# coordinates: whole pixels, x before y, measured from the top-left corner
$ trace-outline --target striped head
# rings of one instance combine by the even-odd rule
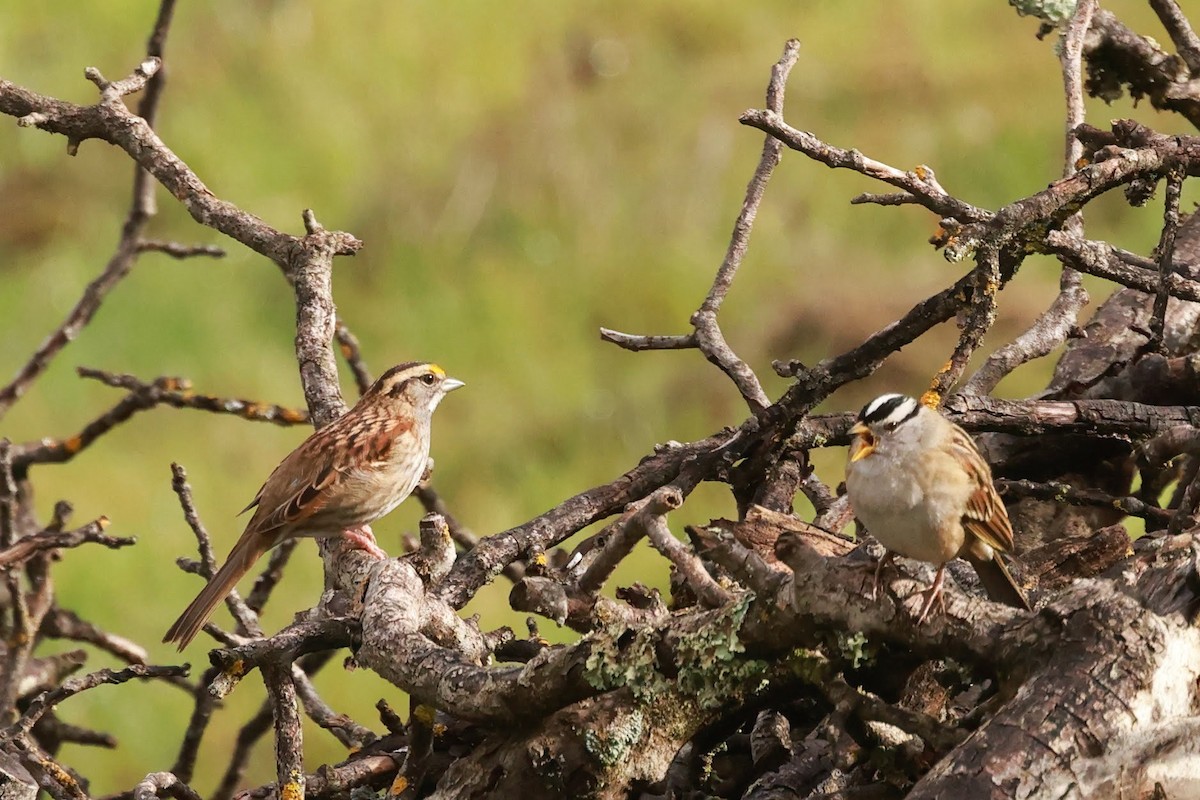
[[[462,381],[449,377],[439,365],[425,362],[408,362],[393,367],[381,375],[362,397],[359,403],[395,407],[409,407],[412,414],[427,419],[446,394],[465,385]]]
[[[869,456],[884,442],[893,438],[906,438],[912,427],[906,424],[915,420],[923,413],[930,413],[918,400],[906,395],[890,393],[879,396],[861,409],[854,426],[848,431],[855,437],[851,444],[850,459],[852,463]],[[917,435],[914,429],[911,434]]]

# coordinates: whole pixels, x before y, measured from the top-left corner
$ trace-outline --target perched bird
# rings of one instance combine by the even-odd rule
[[[430,448],[431,415],[445,394],[464,385],[435,364],[414,362],[398,365],[385,372],[347,413],[311,435],[276,467],[245,511],[256,510],[224,564],[166,633],[163,642],[178,641],[180,651],[194,638],[215,609],[260,556],[272,548],[292,538],[342,536],[358,547],[386,559],[386,554],[377,546],[369,524],[391,512],[414,490],[426,467]]]
[[[1007,513],[993,485],[990,469],[966,431],[912,397],[887,393],[865,405],[850,432],[855,437],[850,447],[846,481],[847,494],[857,517],[888,551],[875,570],[876,592],[882,568],[896,553],[939,566],[920,612],[918,624],[926,618],[934,602],[941,597],[946,562],[958,556],[971,562],[991,599],[1030,611],[1029,603],[999,556],[1014,549],[1013,533]]]

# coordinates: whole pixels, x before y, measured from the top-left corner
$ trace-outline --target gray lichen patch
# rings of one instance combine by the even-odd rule
[[[607,628],[594,634],[592,650],[586,664],[585,679],[595,688],[605,691],[627,686],[639,702],[649,703],[665,694],[676,694],[691,698],[699,708],[714,709],[728,703],[731,696],[753,692],[764,684],[769,664],[745,656],[745,648],[738,634],[753,596],[746,593],[726,607],[705,616],[704,623],[687,632],[674,632],[669,641],[664,641],[661,631],[647,627],[635,630]]]
[[[634,748],[640,744],[646,732],[645,718],[640,710],[634,709],[631,713],[618,719],[617,723],[605,726],[601,729],[590,729],[585,732],[584,745],[588,752],[604,767],[611,768],[628,760]]]

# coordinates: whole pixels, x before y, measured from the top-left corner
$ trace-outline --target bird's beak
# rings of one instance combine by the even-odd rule
[[[446,377],[442,383],[442,389],[445,394],[466,385],[463,381],[449,377]]]
[[[867,426],[860,421],[855,424],[848,432],[857,438],[851,443],[850,456],[850,462],[853,463],[871,454],[875,448],[875,441],[874,437]]]

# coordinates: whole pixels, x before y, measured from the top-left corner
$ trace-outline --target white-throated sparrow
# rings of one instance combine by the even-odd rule
[[[857,517],[889,552],[876,568],[875,583],[877,592],[881,568],[896,553],[939,566],[917,620],[922,623],[941,594],[946,561],[960,556],[972,564],[991,599],[1029,610],[1030,605],[998,554],[1013,551],[1013,534],[1007,513],[993,485],[990,469],[966,431],[910,396],[886,393],[864,406],[850,432],[854,435],[847,466],[846,490]]]
[[[291,538],[343,536],[357,546],[385,559],[386,555],[377,545],[368,524],[388,514],[411,493],[423,475],[429,455],[431,415],[446,393],[465,385],[432,363],[410,362],[389,369],[366,391],[354,407],[329,425],[313,433],[279,464],[245,510],[256,510],[223,565],[167,632],[163,642],[178,641],[180,650],[187,646],[219,604],[263,553]]]

